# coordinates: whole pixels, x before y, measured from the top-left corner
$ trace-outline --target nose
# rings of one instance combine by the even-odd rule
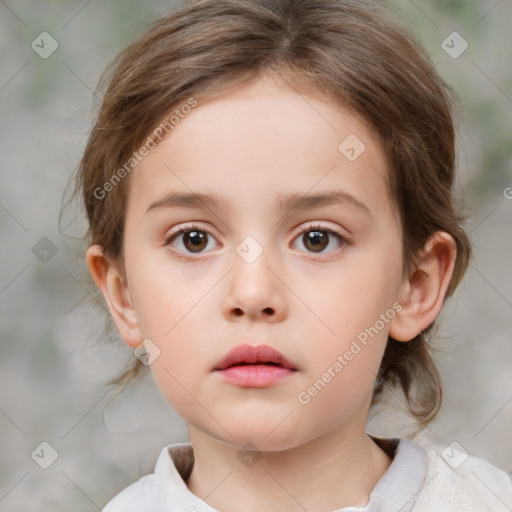
[[[261,320],[276,322],[282,321],[286,317],[288,306],[286,296],[287,287],[282,279],[282,274],[277,266],[277,261],[268,257],[268,252],[264,250],[258,258],[251,262],[244,259],[235,252],[233,256],[233,269],[229,274],[229,289],[224,302],[224,315],[229,322],[245,316],[249,319],[254,321]]]

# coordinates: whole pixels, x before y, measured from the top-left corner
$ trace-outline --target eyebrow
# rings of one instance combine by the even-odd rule
[[[344,191],[339,190],[316,194],[302,195],[296,193],[276,194],[276,200],[279,211],[283,213],[293,209],[308,210],[327,206],[348,205],[358,210],[371,217],[371,211],[367,205],[352,195]],[[147,208],[146,213],[164,208],[177,207],[183,207],[193,209],[203,209],[218,210],[227,209],[227,202],[220,196],[216,194],[172,192],[155,201]]]

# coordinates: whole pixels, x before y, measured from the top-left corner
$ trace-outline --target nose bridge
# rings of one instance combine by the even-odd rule
[[[233,256],[234,272],[236,280],[248,291],[252,289],[253,293],[257,291],[268,294],[271,288],[275,288],[274,284],[275,276],[270,269],[279,265],[276,248],[271,247],[271,238],[268,234],[262,233],[257,233],[259,234],[246,236],[236,247]]]
[[[269,229],[269,225],[271,218],[262,212],[261,203],[259,209],[257,206],[257,200],[254,198],[255,203],[247,204],[239,210],[239,215],[233,235],[235,240],[239,240],[238,244],[234,247],[234,251],[232,263],[235,267],[236,272],[246,272],[250,275],[257,274],[264,274],[270,272],[267,266],[271,267],[278,266],[279,248],[275,230]],[[260,210],[260,215],[254,215]]]
[[[226,311],[228,315],[240,316],[245,315],[255,318],[263,315],[268,318],[281,319],[285,313],[285,288],[278,277],[280,265],[279,260],[280,251],[276,248],[271,247],[271,234],[262,231],[255,235],[248,235],[236,246],[232,256],[232,267],[230,288],[226,300]]]

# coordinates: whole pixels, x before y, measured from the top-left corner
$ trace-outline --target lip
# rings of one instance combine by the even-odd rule
[[[235,347],[227,353],[225,357],[215,366],[214,371],[226,381],[239,386],[246,387],[266,387],[276,383],[293,374],[298,368],[280,352],[270,346],[264,345],[253,346],[245,344]]]
[[[239,363],[273,363],[287,369],[296,370],[296,366],[290,361],[279,351],[267,345],[252,346],[244,343],[243,345],[239,345],[230,350],[220,362],[216,366],[213,370],[223,370]]]
[[[226,382],[240,387],[251,388],[261,388],[271,386],[286,378],[295,374],[295,370],[278,366],[273,366],[261,364],[241,366],[235,366],[222,370],[217,370],[215,373]]]

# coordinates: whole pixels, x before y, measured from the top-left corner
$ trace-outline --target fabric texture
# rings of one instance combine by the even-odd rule
[[[375,486],[365,507],[344,507],[331,512],[451,512],[455,511],[474,512],[510,512],[512,508],[512,476],[488,462],[469,455],[455,444],[445,447],[422,446],[408,439],[382,439],[371,436],[373,440],[393,458],[391,465]],[[165,446],[160,453],[153,473],[142,477],[119,493],[104,507],[103,512],[219,512],[188,490],[186,482],[195,461],[191,443],[179,443]]]

